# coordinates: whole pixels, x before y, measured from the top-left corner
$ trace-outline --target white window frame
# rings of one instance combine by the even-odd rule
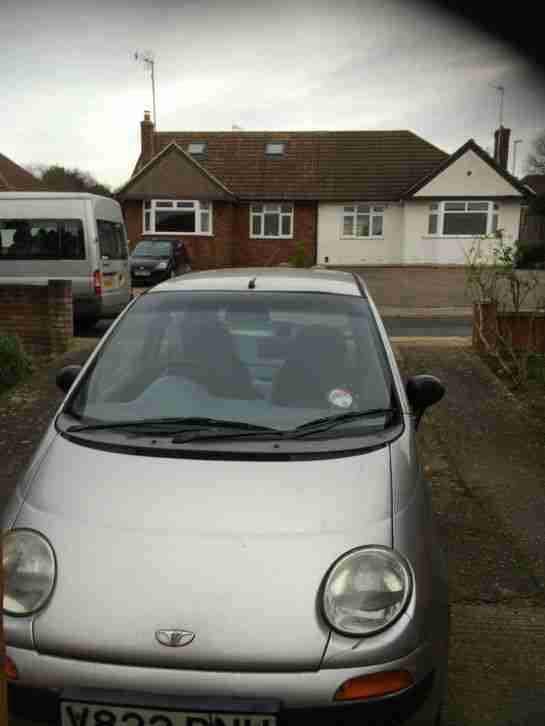
[[[212,202],[201,201],[197,200],[169,199],[154,199],[144,201],[142,208],[142,223],[143,235],[149,234],[171,236],[213,236],[213,206]],[[155,218],[156,210],[175,209],[178,205],[183,205],[187,209],[192,209],[195,214],[195,231],[191,232],[170,232],[156,231]],[[203,218],[208,216],[208,231],[202,231],[203,223]]]
[[[500,206],[497,201],[489,200],[477,200],[448,200],[430,203],[428,207],[426,237],[451,238],[468,238],[470,239],[481,236],[484,234],[489,235],[495,233],[499,228],[499,220]],[[485,233],[462,234],[444,234],[444,217],[450,213],[461,213],[472,214],[467,205],[476,204],[487,204],[487,221]],[[464,210],[446,210],[445,205],[454,203],[466,205]],[[436,216],[437,232],[429,232],[430,220],[432,216]],[[475,213],[482,214],[483,210],[475,211]]]
[[[187,153],[192,156],[205,156],[207,151],[207,141],[193,141],[188,143],[187,149]]]
[[[249,206],[249,234],[251,239],[292,239],[294,231],[294,204],[290,202],[268,203],[270,202],[252,202]],[[264,235],[265,223],[265,215],[270,214],[275,212],[279,214],[279,235]],[[282,222],[284,218],[290,218],[290,234],[282,234]],[[260,219],[260,234],[254,234],[253,230],[253,226],[254,219]],[[290,212],[282,211],[282,207],[286,207],[290,206]]]
[[[286,147],[286,141],[270,141],[266,143],[265,150],[265,154],[267,158],[279,158],[284,156]]]
[[[340,209],[340,230],[339,239],[384,239],[384,222],[387,205],[382,203],[354,202],[345,204]],[[358,214],[362,214],[369,215],[369,235],[358,235],[355,233],[357,229],[357,218]],[[378,217],[382,218],[382,233],[379,235],[372,235],[373,225],[373,219]],[[344,228],[345,217],[352,217],[352,234],[346,234]],[[351,209],[353,211],[346,211]]]

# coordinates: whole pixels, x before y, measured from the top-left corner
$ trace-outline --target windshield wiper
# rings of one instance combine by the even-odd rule
[[[155,418],[105,422],[73,425],[67,428],[67,433],[75,433],[87,431],[118,429],[127,429],[148,430],[154,433],[161,432],[171,435],[208,430],[212,433],[214,429],[230,429],[249,433],[282,433],[273,428],[255,425],[243,422],[201,417],[164,417]]]
[[[291,432],[290,438],[299,438],[307,435],[326,431],[348,421],[360,418],[382,415],[388,417],[396,413],[397,409],[393,408],[378,408],[364,411],[353,411],[321,418],[306,423],[299,426]]]

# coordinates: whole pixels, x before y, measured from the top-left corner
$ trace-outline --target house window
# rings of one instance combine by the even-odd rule
[[[293,235],[293,219],[294,211],[293,204],[252,204],[250,207],[250,237],[255,238],[291,238]]]
[[[343,206],[342,238],[358,238],[383,237],[383,229],[384,205],[379,205],[358,204]]]
[[[188,144],[187,151],[190,155],[202,155],[206,154],[207,142],[197,141],[196,142],[192,142]]]
[[[454,201],[450,202],[431,203],[429,207],[428,228],[428,234],[442,236],[480,236],[496,232],[498,228],[498,222],[499,204],[487,201]]]
[[[212,204],[208,202],[176,200],[152,200],[144,202],[143,211],[143,225],[144,233],[181,234],[212,235]]]
[[[284,155],[286,143],[282,141],[280,142],[270,142],[266,144],[265,151],[266,156],[271,157],[279,157]]]

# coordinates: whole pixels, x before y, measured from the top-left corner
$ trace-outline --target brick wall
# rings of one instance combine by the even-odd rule
[[[316,223],[317,207],[316,203],[295,203],[294,212],[294,235],[292,239],[256,239],[250,238],[249,204],[242,204],[236,209],[235,243],[233,254],[233,262],[236,266],[263,265],[275,265],[288,261],[295,251],[296,242],[303,241],[309,262],[314,264],[316,252]]]
[[[232,266],[234,234],[236,223],[236,214],[234,205],[230,203],[214,202],[213,207],[213,236],[187,235],[168,235],[167,239],[179,239],[184,242],[190,258],[193,270],[197,270]],[[131,251],[139,240],[160,237],[160,232],[153,235],[143,235],[142,201],[123,201],[123,211]]]
[[[62,353],[68,351],[73,334],[72,282],[63,280],[50,280],[47,285],[0,285],[0,334],[18,334],[25,350],[32,355],[38,356]]]
[[[519,350],[524,350],[541,354],[545,353],[545,313],[509,312],[498,311],[497,307],[492,304],[483,304],[480,311],[474,306],[473,323],[473,333],[472,338],[473,346],[480,350],[487,351],[487,347],[483,341],[483,337],[493,351],[504,344]],[[481,335],[479,331],[479,324],[481,328]]]
[[[142,202],[130,200],[122,203],[122,209],[126,227],[130,250],[134,249],[137,242],[141,239],[143,223],[142,212]]]

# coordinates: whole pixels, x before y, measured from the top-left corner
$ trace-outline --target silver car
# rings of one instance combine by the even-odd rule
[[[11,499],[3,517],[5,588],[3,603],[12,712],[67,726],[275,726],[286,724],[437,723],[445,686],[448,642],[448,601],[446,567],[433,526],[429,494],[417,453],[415,431],[424,409],[443,396],[442,383],[430,376],[416,376],[403,384],[379,315],[361,279],[353,274],[318,269],[260,268],[195,273],[162,283],[134,300],[117,320],[84,367],[63,368],[57,382],[68,394]]]

